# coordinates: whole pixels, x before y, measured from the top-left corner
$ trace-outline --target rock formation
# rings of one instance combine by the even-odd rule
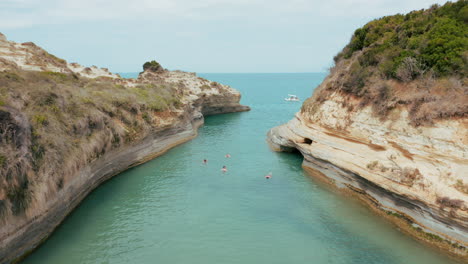
[[[228,86],[206,80],[191,73],[176,71],[144,71],[135,79],[123,79],[107,70],[94,67],[85,67],[59,59],[32,43],[16,43],[7,41],[4,35],[0,34],[0,263],[8,263],[19,259],[43,242],[73,209],[95,188],[105,181],[130,167],[143,163],[196,136],[198,127],[203,124],[205,115],[244,111],[249,111],[248,107],[239,104],[241,94]]]
[[[466,72],[448,67],[436,74],[438,61],[423,60],[435,54],[425,46],[416,49],[409,45],[408,37],[431,40],[433,31],[444,19],[466,30],[466,25],[460,23],[456,15],[466,9],[466,0],[444,6],[381,19],[370,22],[364,28],[357,30],[350,43],[336,58],[336,66],[291,121],[268,131],[268,141],[274,151],[299,151],[304,157],[303,168],[313,176],[326,182],[345,193],[358,197],[378,213],[397,224],[402,231],[443,250],[466,260],[468,253],[468,94]],[[426,22],[430,27],[422,24],[428,31],[415,31],[412,19]],[[392,53],[397,45],[402,49],[402,53]],[[394,57],[407,53],[406,58]],[[444,18],[440,20],[435,20],[436,15]],[[385,68],[391,61],[392,67]]]

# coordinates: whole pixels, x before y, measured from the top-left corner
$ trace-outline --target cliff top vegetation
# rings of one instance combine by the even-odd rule
[[[332,93],[338,92],[356,100],[346,100],[349,110],[371,106],[374,114],[385,120],[393,109],[405,107],[409,112],[410,123],[415,126],[424,125],[431,125],[438,119],[468,117],[468,0],[460,0],[454,3],[448,2],[442,6],[434,5],[427,9],[411,12],[405,15],[399,14],[374,20],[355,31],[348,45],[334,58],[335,66],[331,68],[329,76],[315,92],[313,97],[304,103],[302,110],[314,115],[318,105],[328,99]]]
[[[383,77],[397,79],[401,81],[410,81],[431,70],[438,77],[454,75],[465,77],[468,72],[467,64],[468,54],[468,1],[461,0],[454,3],[449,2],[442,6],[434,5],[430,8],[425,10],[414,11],[405,15],[400,14],[392,16],[387,16],[370,22],[363,27],[356,30],[349,44],[334,58],[335,62],[344,59],[349,59],[355,53],[361,50],[362,54],[359,59],[359,63],[362,68],[371,68],[377,66],[376,70],[369,70],[369,72],[379,74]]]
[[[143,65],[143,70],[146,71],[148,70],[154,72],[159,72],[164,71],[164,69],[157,61],[153,60],[151,61],[145,62]]]

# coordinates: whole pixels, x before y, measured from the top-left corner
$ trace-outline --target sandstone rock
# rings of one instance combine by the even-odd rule
[[[0,110],[0,133],[14,138],[0,142],[1,147],[6,146],[14,151],[18,160],[15,172],[24,172],[14,180],[22,180],[22,191],[32,189],[28,194],[28,202],[21,211],[14,212],[14,198],[6,200],[6,195],[9,191],[4,178],[0,177],[0,248],[0,263],[7,263],[17,260],[38,246],[89,193],[101,183],[128,168],[147,161],[163,153],[170,148],[191,139],[197,135],[197,128],[203,124],[206,115],[245,111],[250,109],[238,103],[241,96],[237,90],[225,85],[211,85],[210,81],[198,77],[193,73],[164,71],[155,73],[142,74],[138,79],[123,79],[107,70],[96,67],[84,67],[76,63],[67,63],[33,44],[20,44],[0,41],[0,69],[14,71],[8,80],[33,75],[28,71],[47,71],[42,77],[51,76],[48,83],[51,91],[45,97],[45,104],[61,104],[58,94],[64,92],[64,88],[74,87],[66,96],[69,103],[85,104],[74,92],[81,93],[85,88],[79,84],[87,83],[91,88],[95,85],[101,85],[117,92],[126,91],[131,93],[133,87],[141,87],[174,86],[170,92],[176,94],[177,104],[173,103],[170,108],[147,111],[145,117],[141,116],[141,109],[149,108],[145,101],[135,107],[136,103],[130,101],[129,109],[117,108],[119,112],[132,111],[131,122],[145,119],[143,125],[134,133],[130,134],[121,121],[106,112],[98,110],[102,123],[113,124],[112,129],[96,126],[97,122],[90,117],[74,124],[73,133],[92,133],[88,128],[92,127],[95,137],[111,143],[91,159],[76,159],[71,155],[60,160],[60,166],[44,162],[43,170],[31,170],[31,149],[33,120],[41,117],[41,115],[32,116],[21,107],[10,107],[25,103],[17,90],[13,96],[6,94],[10,101],[6,101],[7,106],[2,106]],[[93,148],[85,148],[85,139],[75,142],[80,145],[80,157],[93,152]],[[118,134],[118,145],[114,146],[114,133]],[[12,133],[5,133],[4,127],[10,129],[15,128]],[[55,150],[41,152],[45,157]],[[70,73],[66,76],[49,72]],[[121,141],[120,132],[128,137]],[[47,119],[38,120],[45,126]],[[36,178],[42,181],[31,184]],[[68,127],[57,131],[69,131]],[[91,80],[87,78],[101,78],[98,80]],[[62,78],[66,78],[60,83],[56,83]],[[96,107],[88,104],[86,108]]]
[[[339,188],[348,190],[367,201],[375,208],[383,212],[395,212],[410,219],[411,226],[407,226],[408,232],[429,243],[436,244],[459,256],[467,256],[468,238],[468,196],[456,184],[468,183],[468,155],[467,132],[468,118],[458,118],[436,121],[433,126],[423,126],[415,127],[409,124],[407,110],[403,108],[395,109],[392,113],[392,118],[384,121],[373,114],[371,107],[350,110],[343,102],[351,99],[337,92],[320,102],[314,102],[314,112],[300,112],[288,123],[270,130],[268,134],[268,141],[273,150],[284,151],[299,150],[304,156],[304,167],[314,175],[331,183]],[[410,232],[415,225],[421,228],[421,232]],[[427,232],[440,239],[428,239]],[[443,204],[440,197],[445,197],[449,203]],[[330,77],[321,86],[326,87]]]

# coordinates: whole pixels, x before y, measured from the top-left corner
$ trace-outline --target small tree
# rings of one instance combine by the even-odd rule
[[[408,82],[422,75],[426,72],[426,66],[414,58],[412,57],[406,57],[397,69],[396,74],[397,78],[404,82]]]
[[[144,71],[148,70],[154,72],[159,72],[164,71],[164,69],[157,61],[153,60],[152,61],[144,63],[143,68]]]

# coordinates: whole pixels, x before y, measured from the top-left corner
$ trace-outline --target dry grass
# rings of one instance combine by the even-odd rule
[[[448,207],[454,209],[460,209],[464,207],[464,203],[463,200],[457,199],[452,199],[448,197],[438,197],[436,201],[441,207],[441,208]]]
[[[411,187],[413,186],[415,182],[423,178],[419,170],[415,168],[412,168],[406,167],[401,171],[400,176],[400,182]]]
[[[311,99],[305,101],[302,110],[312,115],[317,111],[319,105],[328,99],[335,92],[343,94],[345,98],[353,98],[358,100],[347,100],[344,106],[352,110],[370,106],[374,114],[384,120],[389,118],[391,110],[398,108],[406,108],[409,112],[409,121],[413,126],[432,125],[436,120],[454,118],[464,118],[468,116],[468,79],[454,76],[441,78],[435,78],[429,73],[419,78],[409,82],[402,82],[395,80],[388,80],[374,74],[370,77],[370,73],[362,72],[358,60],[360,54],[356,54],[353,58],[339,62],[332,71],[332,76],[326,80],[316,91]]]
[[[172,112],[181,106],[179,97],[180,93],[178,88],[161,80],[131,88],[118,85],[107,79],[94,79],[80,78],[75,75],[62,73],[17,71],[13,72],[0,72],[0,91],[2,102],[0,106],[0,220],[7,215],[11,214],[15,215],[22,214],[35,197],[35,188],[38,183],[49,185],[49,197],[64,186],[68,180],[66,175],[71,175],[80,168],[111,150],[119,147],[126,142],[146,136],[156,126],[151,121],[160,112]]]
[[[379,164],[378,161],[373,161],[369,163],[365,166],[369,169],[372,170]]]
[[[468,194],[468,184],[464,183],[463,181],[459,179],[454,186],[457,190],[463,193]]]

